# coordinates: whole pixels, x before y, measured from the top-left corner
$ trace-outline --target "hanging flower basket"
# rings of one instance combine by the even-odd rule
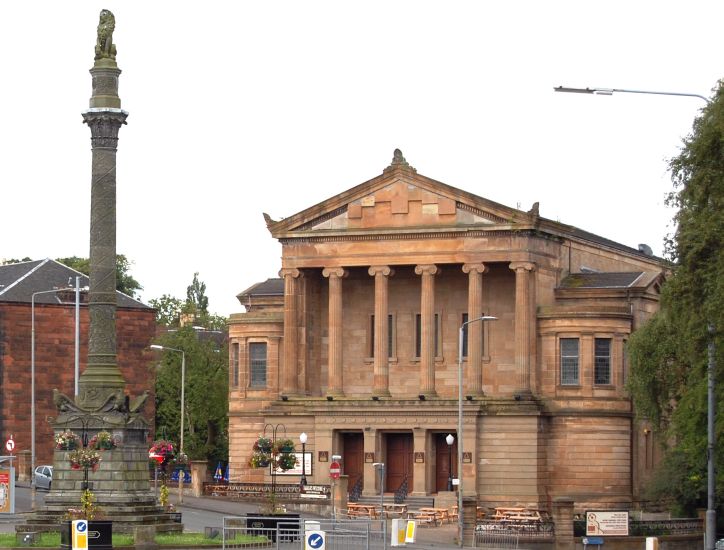
[[[261,436],[260,435],[253,445],[254,452],[265,454],[270,454],[272,450],[272,441],[268,437]]]
[[[149,456],[159,456],[164,458],[164,460],[170,460],[175,456],[175,452],[173,444],[169,441],[165,440],[156,440],[152,445],[149,451]]]
[[[276,461],[276,465],[280,470],[285,471],[292,469],[297,465],[297,459],[295,455],[290,453],[282,453],[277,456]]]
[[[68,457],[71,465],[71,469],[75,470],[84,469],[91,469],[95,471],[101,461],[100,453],[97,450],[89,448],[80,448],[72,451]]]
[[[81,445],[81,439],[78,435],[73,432],[69,430],[64,430],[66,431],[56,434],[55,439],[55,448],[59,450],[71,450],[78,449]]]
[[[249,462],[249,466],[253,468],[257,468],[266,467],[271,463],[271,455],[266,453],[256,452],[251,456]]]
[[[274,447],[275,452],[280,453],[293,453],[295,449],[295,445],[293,440],[289,439],[280,439],[275,442]]]
[[[100,431],[89,440],[88,444],[88,448],[98,450],[111,450],[117,447],[116,441],[112,434],[106,431]]]

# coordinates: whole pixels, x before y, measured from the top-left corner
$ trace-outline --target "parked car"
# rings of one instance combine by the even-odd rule
[[[41,465],[36,467],[34,474],[34,480],[36,488],[41,488],[46,489],[50,492],[53,475],[53,465]]]

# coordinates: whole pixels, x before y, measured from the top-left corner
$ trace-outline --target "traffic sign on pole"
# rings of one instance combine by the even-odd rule
[[[330,463],[329,474],[331,479],[338,479],[340,476],[341,471],[339,462],[334,461]]]
[[[15,443],[11,435],[10,438],[6,441],[5,446],[6,450],[12,453],[15,447]]]

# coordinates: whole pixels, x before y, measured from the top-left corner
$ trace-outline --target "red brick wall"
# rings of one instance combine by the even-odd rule
[[[72,398],[74,394],[74,379],[75,311],[73,306],[35,304],[35,342],[36,464],[52,463],[53,433],[48,419],[56,417],[57,413],[52,398],[54,388]],[[16,443],[16,451],[31,450],[31,304],[0,302],[0,439],[4,440],[12,433]],[[148,348],[155,333],[155,317],[153,309],[119,309],[117,311],[117,351],[119,367],[126,381],[126,392],[132,399],[147,389],[153,394],[146,401],[144,415],[152,426],[155,412],[153,357],[153,352]],[[88,314],[87,308],[82,308],[80,314],[80,373],[84,371],[87,362]]]

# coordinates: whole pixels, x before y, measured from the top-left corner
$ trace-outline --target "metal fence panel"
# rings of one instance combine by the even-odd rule
[[[519,533],[498,525],[485,524],[477,526],[475,532],[475,546],[479,548],[484,548],[500,550],[517,550],[519,547]]]
[[[267,517],[223,517],[222,548],[226,549],[243,548],[247,550],[263,549],[290,550],[298,550],[305,547],[304,536],[305,531],[325,531],[325,549],[330,550],[384,550],[387,546],[387,536],[386,522],[382,520],[362,519],[346,520],[289,518]]]

